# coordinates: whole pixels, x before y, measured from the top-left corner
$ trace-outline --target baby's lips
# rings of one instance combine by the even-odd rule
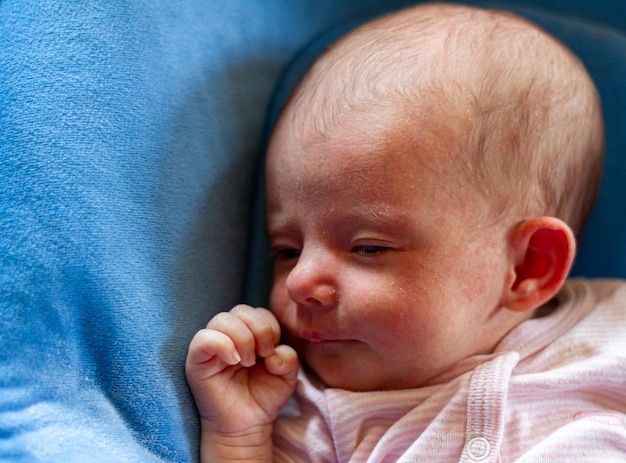
[[[332,336],[315,331],[306,331],[308,332],[303,332],[298,335],[298,337],[307,341],[314,343],[320,343],[339,340],[336,336]]]

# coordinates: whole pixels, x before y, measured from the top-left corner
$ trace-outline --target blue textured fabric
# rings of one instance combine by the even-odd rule
[[[0,0],[0,462],[176,462],[197,461],[198,441],[197,415],[184,380],[183,366],[189,339],[213,314],[243,300],[261,304],[265,298],[268,275],[256,182],[263,142],[266,108],[281,72],[298,50],[324,30],[413,2],[362,0],[269,0],[250,2],[241,0],[109,1]],[[568,13],[590,23],[587,30],[556,22],[569,44],[586,54],[606,102],[609,134],[609,166],[597,213],[588,231],[580,272],[626,276],[626,245],[621,238],[625,225],[622,177],[626,168],[623,152],[625,44],[618,30],[626,25],[624,6],[617,1],[567,2]],[[557,15],[561,1],[536,0],[518,5],[543,5]]]

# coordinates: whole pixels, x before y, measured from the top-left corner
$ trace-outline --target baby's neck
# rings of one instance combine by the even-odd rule
[[[559,304],[556,297],[550,300],[546,303],[535,310],[533,315],[531,318],[533,319],[542,318],[552,314]]]

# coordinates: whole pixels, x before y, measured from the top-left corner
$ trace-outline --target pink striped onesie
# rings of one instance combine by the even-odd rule
[[[274,427],[275,461],[349,462],[513,462],[626,462],[626,283],[606,280],[600,281],[570,280],[563,289],[559,298],[560,305],[551,315],[525,322],[510,332],[490,355],[467,358],[430,385],[418,389],[359,393],[335,389],[315,388],[302,372],[296,393],[283,410]]]

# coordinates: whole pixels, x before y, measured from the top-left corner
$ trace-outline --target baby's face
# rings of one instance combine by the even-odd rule
[[[506,278],[506,230],[496,227],[478,227],[486,208],[450,172],[453,161],[441,159],[448,147],[439,142],[446,133],[430,126],[422,138],[390,123],[386,124],[369,114],[347,115],[323,136],[291,127],[286,116],[278,127],[271,142],[267,164],[267,224],[276,262],[270,305],[291,344],[298,350],[300,357],[327,385],[353,390],[390,389],[422,386],[468,355],[489,352],[502,334],[493,318]]]

